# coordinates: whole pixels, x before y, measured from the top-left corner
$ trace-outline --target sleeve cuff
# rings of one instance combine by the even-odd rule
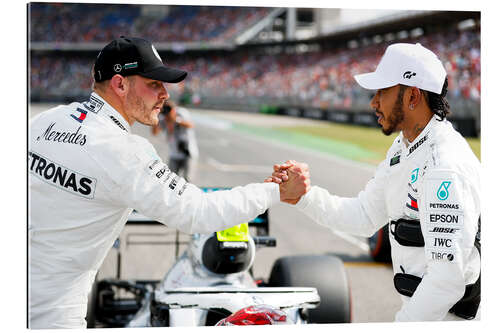
[[[311,201],[311,196],[314,194],[310,193],[315,191],[315,186],[313,186],[306,194],[302,196],[295,206],[297,208],[302,211],[306,209],[309,205]]]
[[[280,201],[280,196],[279,185],[275,183],[263,183],[264,187],[269,195],[270,200],[269,205],[269,207],[278,204]]]

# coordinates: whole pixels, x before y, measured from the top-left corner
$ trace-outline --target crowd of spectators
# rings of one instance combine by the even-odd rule
[[[282,104],[306,105],[323,108],[352,109],[366,108],[371,94],[355,83],[353,76],[359,73],[373,71],[388,43],[381,43],[353,49],[341,48],[335,50],[288,54],[262,54],[243,51],[220,54],[178,55],[173,58],[163,57],[168,64],[186,70],[190,73],[185,86],[201,97],[205,96],[236,99],[253,98],[259,100]],[[480,40],[478,32],[469,31],[455,32],[444,34],[436,34],[421,37],[417,40],[404,40],[408,42],[418,42],[436,52],[445,65],[449,80],[449,97],[479,103],[481,87],[480,82]],[[31,62],[31,88],[33,92],[50,96],[64,95],[69,96],[89,90],[91,85],[90,71],[92,66],[93,59],[66,58],[61,55],[49,55],[39,56],[33,55]],[[173,85],[172,89],[175,94],[177,87]]]
[[[135,5],[113,5],[76,3],[72,4],[66,3],[31,3],[29,6],[29,24],[30,40],[33,42],[50,42],[54,43],[69,42],[101,42],[116,38],[116,34],[130,35],[135,33],[133,24],[135,20],[140,14],[140,7]]]
[[[162,15],[153,15],[149,13],[142,13],[142,5],[112,4],[31,3],[30,8],[30,34],[32,42],[50,42],[54,43],[71,42],[105,42],[113,39],[121,35],[136,35],[157,42],[209,42],[230,40],[236,37],[238,33],[271,12],[272,8],[209,6],[157,6],[169,9]]]
[[[235,37],[242,31],[270,12],[270,8],[230,7],[206,7],[184,6],[176,6],[164,18],[148,23],[142,30],[137,32],[142,36],[153,41],[176,42],[209,42],[230,40]]]
[[[187,83],[192,89],[202,95],[238,98],[249,97],[256,97],[262,100],[270,99],[281,104],[307,105],[320,108],[353,109],[367,108],[371,93],[363,89],[353,80],[355,74],[373,71],[389,42],[376,44],[352,49],[346,48],[338,48],[333,50],[290,54],[285,53],[270,55],[242,52],[229,56],[211,56],[192,59],[180,59],[176,64],[191,72],[191,76]],[[478,31],[454,31],[437,33],[415,39],[398,40],[398,42],[420,43],[434,51],[445,64],[449,80],[448,95],[450,99],[466,100],[479,105],[481,88],[480,81],[480,35]]]
[[[371,95],[354,82],[354,74],[373,71],[388,44],[394,42],[418,42],[434,51],[445,64],[449,80],[449,99],[461,101],[455,105],[467,106],[475,105],[475,111],[479,110],[481,89],[480,78],[480,33],[477,29],[463,30],[451,29],[421,36],[355,47],[333,47],[316,51],[267,53],[260,50],[249,51],[245,50],[223,53],[171,54],[162,56],[169,65],[185,69],[190,73],[184,85],[196,95],[195,102],[211,99],[230,100],[236,104],[255,103],[281,104],[317,107],[327,109],[344,109],[353,110],[366,109]],[[171,6],[167,15],[142,25],[133,23],[139,21],[142,9],[137,5],[115,5],[79,4],[57,8],[61,4],[31,4],[31,41],[62,42],[110,41],[116,32],[141,36],[154,41],[214,41],[226,40],[268,13],[271,9],[240,7]],[[42,96],[46,99],[89,95],[92,81],[90,73],[94,58],[74,55],[33,52],[30,61],[30,91],[33,96]],[[171,85],[173,95],[180,94],[184,86]],[[115,6],[121,6],[118,16]],[[78,15],[83,11],[88,15]],[[134,31],[141,26],[142,31]]]

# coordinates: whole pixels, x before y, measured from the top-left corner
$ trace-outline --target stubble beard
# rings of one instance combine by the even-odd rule
[[[150,126],[158,124],[158,117],[153,114],[153,109],[146,106],[143,99],[138,96],[135,91],[127,96],[127,103],[133,111],[134,119],[138,122],[144,125]]]
[[[382,132],[387,136],[391,135],[395,131],[398,129],[399,125],[403,122],[404,118],[403,105],[403,98],[404,89],[400,88],[398,97],[394,106],[391,113],[387,119],[388,124],[387,128],[382,127]]]

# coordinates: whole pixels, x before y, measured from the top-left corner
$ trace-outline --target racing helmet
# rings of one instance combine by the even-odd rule
[[[249,234],[249,230],[248,223],[244,223],[215,233],[210,235],[205,239],[204,244],[200,246],[201,253],[200,258],[201,264],[209,271],[216,274],[230,274],[242,272],[249,269],[253,263],[255,255],[255,244],[252,238]]]

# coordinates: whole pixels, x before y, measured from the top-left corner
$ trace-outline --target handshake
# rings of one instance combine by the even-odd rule
[[[289,160],[282,164],[277,164],[273,165],[274,171],[271,176],[265,179],[264,182],[273,182],[279,184],[280,192],[280,200],[287,203],[295,205],[299,201],[301,197],[309,191],[310,187],[310,179],[309,168],[307,164],[297,162],[293,160]]]

